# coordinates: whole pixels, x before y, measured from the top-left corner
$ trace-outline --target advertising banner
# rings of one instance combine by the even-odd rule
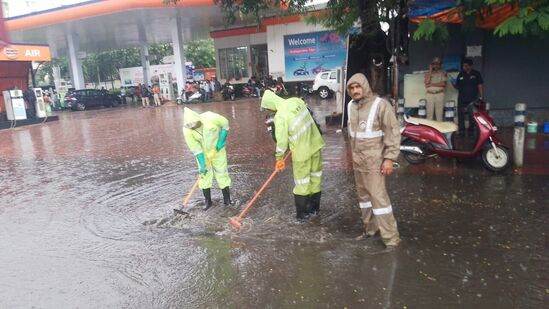
[[[0,49],[0,61],[51,61],[51,56],[49,46],[45,45],[28,45],[12,44]]]
[[[333,70],[338,67],[344,66],[346,62],[347,50],[346,40],[348,36],[342,36],[334,32],[326,31],[304,33],[284,36],[285,68],[285,80],[312,80],[319,73],[325,71]]]
[[[143,71],[142,67],[132,67],[128,68],[122,68],[119,70],[122,86],[136,86],[144,83]],[[163,64],[159,65],[150,65],[150,81],[153,83],[159,83],[160,74],[171,74],[172,78],[172,82],[177,82],[175,72],[174,64]],[[193,67],[191,62],[187,62],[186,67],[186,80],[193,80]]]

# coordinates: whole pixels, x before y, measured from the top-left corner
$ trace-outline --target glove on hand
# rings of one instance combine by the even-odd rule
[[[201,154],[196,155],[197,160],[199,164],[199,173],[205,175],[207,172],[206,164],[205,159],[204,153],[199,153]]]
[[[279,171],[284,169],[285,167],[285,163],[284,159],[277,159],[275,167],[277,171],[278,169]]]
[[[222,129],[220,133],[216,147],[217,152],[218,151],[222,149],[225,145],[226,140],[228,133],[229,132],[225,129]]]

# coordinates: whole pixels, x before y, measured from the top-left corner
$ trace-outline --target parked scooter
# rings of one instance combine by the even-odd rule
[[[484,111],[480,111],[473,108],[474,113],[473,118],[477,125],[478,129],[478,138],[473,149],[469,150],[456,150],[453,142],[453,138],[458,130],[457,125],[453,122],[442,122],[404,116],[406,124],[401,130],[403,140],[401,144],[400,149],[406,160],[412,164],[417,164],[422,163],[428,158],[438,156],[443,156],[461,159],[471,158],[481,154],[485,166],[490,170],[494,172],[499,172],[504,170],[508,167],[510,159],[508,148],[496,137],[497,127],[491,117]]]

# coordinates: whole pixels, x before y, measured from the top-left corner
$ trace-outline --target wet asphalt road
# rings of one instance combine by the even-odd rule
[[[509,172],[500,175],[488,173],[474,160],[462,164],[441,158],[420,166],[408,166],[405,162],[387,182],[403,242],[397,251],[386,252],[379,239],[354,240],[362,232],[346,141],[334,126],[325,128],[322,118],[333,110],[333,102],[310,102],[325,130],[323,190],[321,217],[302,225],[294,222],[291,170],[287,169],[275,179],[243,222],[242,232],[236,234],[227,223],[229,217],[237,214],[272,172],[274,144],[265,130],[258,100],[190,106],[197,111],[211,110],[228,117],[231,127],[228,143],[229,164],[237,206],[224,209],[220,190],[213,190],[215,207],[206,212],[201,212],[201,194],[197,191],[191,201],[191,219],[173,215],[196,178],[195,162],[183,141],[181,129],[183,107],[179,106],[145,109],[129,107],[60,113],[61,121],[0,132],[0,308],[404,308],[549,308],[549,189],[549,176]]]

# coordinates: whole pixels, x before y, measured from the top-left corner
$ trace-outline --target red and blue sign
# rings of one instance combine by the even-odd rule
[[[299,80],[314,79],[315,75],[324,71],[329,71],[345,65],[347,53],[346,36],[342,36],[334,32],[326,31],[304,33],[284,36],[285,60],[285,80]]]

